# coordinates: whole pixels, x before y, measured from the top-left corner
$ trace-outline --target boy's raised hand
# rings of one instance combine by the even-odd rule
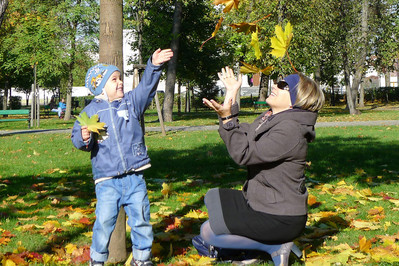
[[[155,65],[160,65],[170,60],[173,56],[173,51],[170,49],[166,49],[162,50],[159,48],[153,53],[152,58],[152,64]]]

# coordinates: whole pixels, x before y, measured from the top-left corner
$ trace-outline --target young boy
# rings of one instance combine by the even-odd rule
[[[89,69],[86,76],[85,86],[96,96],[83,110],[90,117],[97,114],[100,122],[105,122],[105,130],[103,134],[97,134],[89,131],[87,126],[81,126],[77,120],[74,125],[71,138],[75,147],[84,151],[90,151],[93,175],[97,200],[96,211],[96,220],[94,224],[92,242],[90,253],[91,260],[90,265],[103,265],[108,258],[108,247],[111,234],[114,229],[120,207],[123,206],[129,218],[128,223],[132,229],[131,236],[133,247],[133,257],[131,265],[153,265],[150,259],[153,238],[152,227],[150,223],[150,209],[146,186],[143,176],[143,170],[151,166],[143,140],[144,136],[140,124],[139,119],[154,96],[161,73],[162,64],[170,60],[174,53],[169,49],[163,50],[157,49],[148,61],[145,71],[139,84],[134,90],[124,94],[120,71],[116,66],[99,64]]]

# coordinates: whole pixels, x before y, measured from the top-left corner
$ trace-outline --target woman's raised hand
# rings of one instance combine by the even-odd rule
[[[242,76],[241,74],[237,75],[237,79],[234,74],[233,70],[227,66],[224,68],[222,68],[222,71],[218,73],[218,76],[224,85],[226,89],[225,105],[228,101],[236,102],[235,101],[237,93],[241,86],[242,82]]]
[[[237,93],[242,83],[242,78],[241,74],[236,78],[232,69],[226,66],[226,67],[221,69],[223,70],[217,74],[223,83],[226,89],[226,93],[224,103],[220,104],[213,100],[209,100],[205,98],[203,99],[203,103],[210,108],[216,111],[220,117],[226,117],[231,115],[231,105],[235,102]]]

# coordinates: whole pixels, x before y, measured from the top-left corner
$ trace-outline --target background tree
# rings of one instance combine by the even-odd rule
[[[186,86],[189,88],[197,87],[201,95],[208,95],[211,91],[215,96],[215,82],[216,72],[229,61],[230,46],[223,43],[219,40],[211,43],[200,50],[202,42],[210,36],[215,27],[215,23],[218,19],[217,12],[214,10],[213,5],[206,1],[190,1],[188,2],[182,2],[182,7],[179,46],[179,52],[173,57],[177,59],[176,72],[176,82]],[[169,47],[172,39],[171,33],[173,26],[174,6],[175,2],[171,1],[141,1],[144,15],[142,26],[142,52],[138,54],[148,57],[155,49]],[[168,112],[172,118],[174,90],[175,84],[170,92],[172,101],[164,100],[163,113],[165,118]],[[140,32],[137,23],[133,14],[135,9],[131,7],[131,15],[127,15],[127,20],[132,22],[128,23],[135,32]],[[132,44],[134,50],[139,46],[139,37]],[[134,57],[131,62],[138,62],[138,58]],[[132,1],[129,3],[137,5],[137,1]]]
[[[60,39],[60,42],[64,44],[64,56],[66,60],[63,64],[63,73],[61,85],[64,89],[66,96],[66,110],[64,120],[68,120],[71,118],[72,96],[72,88],[74,84],[74,78],[78,77],[80,85],[84,84],[84,74],[88,68],[92,65],[93,61],[88,55],[91,52],[97,51],[96,41],[98,29],[97,24],[99,7],[97,1],[89,0],[64,0],[66,1],[61,1],[57,7],[58,20],[60,27],[60,32],[58,35]]]

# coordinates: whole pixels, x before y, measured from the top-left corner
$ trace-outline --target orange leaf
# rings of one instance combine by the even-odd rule
[[[215,36],[220,28],[222,23],[224,19],[225,18],[221,17],[218,22],[216,26],[215,25],[215,29],[211,36],[212,37],[209,37],[206,41],[205,40],[202,44],[200,48],[201,50],[202,48],[206,42],[207,42]]]
[[[242,23],[238,23],[230,24],[229,26],[236,30],[238,32],[242,32],[246,34],[246,35],[250,33],[257,32],[257,31],[259,27],[255,23],[251,23],[243,22]]]
[[[216,26],[215,25],[215,29],[213,33],[212,32],[212,37],[214,37],[217,33],[220,28],[222,23],[224,19],[225,18],[221,17],[218,22]]]
[[[6,245],[12,240],[9,238],[3,237],[1,238],[0,239],[0,246],[2,245]]]

